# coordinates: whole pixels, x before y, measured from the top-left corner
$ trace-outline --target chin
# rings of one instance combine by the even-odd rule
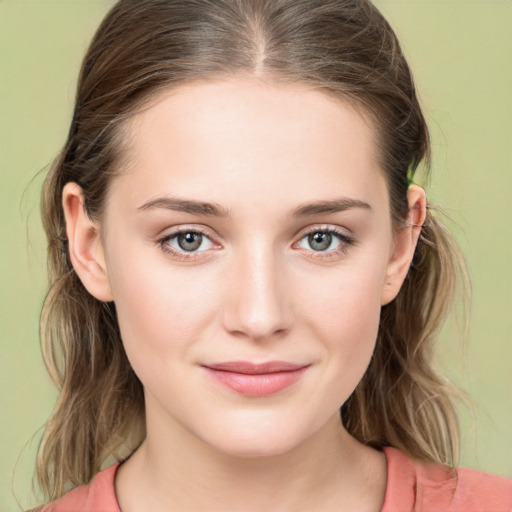
[[[229,456],[239,458],[257,458],[278,456],[291,451],[302,443],[313,434],[316,429],[312,426],[302,425],[290,420],[282,421],[266,417],[238,419],[240,421],[230,421],[229,424],[224,423],[213,426],[200,437],[207,443],[218,451]]]
[[[279,456],[289,452],[295,448],[298,443],[291,439],[257,438],[244,438],[240,437],[227,439],[223,442],[216,444],[217,450],[230,457],[242,459],[255,459]]]

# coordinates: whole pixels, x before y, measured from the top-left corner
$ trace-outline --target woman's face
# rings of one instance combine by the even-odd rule
[[[396,293],[392,272],[395,248],[386,181],[378,166],[372,126],[351,106],[314,91],[291,85],[266,85],[241,78],[228,81],[201,82],[167,91],[156,103],[130,120],[128,131],[127,169],[112,182],[102,226],[102,239],[109,290],[115,303],[126,353],[145,390],[148,432],[173,432],[200,440],[225,453],[249,456],[283,453],[340,418],[338,411],[363,376],[375,346],[381,305],[391,300]]]

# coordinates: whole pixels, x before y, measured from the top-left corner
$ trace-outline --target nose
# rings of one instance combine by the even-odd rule
[[[278,261],[271,249],[255,251],[247,251],[239,256],[231,269],[226,283],[228,287],[227,293],[227,299],[224,304],[223,317],[225,329],[233,335],[260,342],[278,337],[284,336],[291,328],[293,324],[293,319],[289,289],[286,280],[286,274],[283,270],[283,262]]]

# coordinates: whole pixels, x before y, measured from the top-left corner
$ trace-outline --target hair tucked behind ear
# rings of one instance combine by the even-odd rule
[[[62,189],[57,183],[64,156],[59,156],[47,178],[43,189],[42,206],[44,224],[49,240],[48,255],[50,287],[41,316],[41,336],[44,361],[50,374],[60,393],[53,414],[47,423],[38,458],[38,476],[40,485],[50,499],[60,496],[70,485],[79,485],[90,480],[100,469],[101,463],[111,456],[118,458],[127,457],[140,442],[144,434],[144,407],[142,387],[130,366],[122,346],[114,304],[99,302],[87,292],[70,264],[65,233],[59,198],[53,191]]]
[[[429,157],[429,136],[408,66],[392,29],[369,0],[120,0],[103,21],[86,55],[79,79],[75,110],[66,145],[50,171],[43,190],[42,215],[49,242],[50,289],[42,312],[41,335],[45,362],[61,394],[45,431],[38,458],[38,478],[49,499],[59,496],[70,486],[88,482],[108,458],[127,456],[144,438],[144,408],[142,388],[124,353],[113,303],[102,304],[87,293],[71,266],[67,252],[65,227],[61,203],[63,185],[73,181],[83,189],[88,216],[100,221],[111,180],[123,169],[123,123],[163,89],[199,80],[244,74],[263,81],[305,84],[353,104],[374,122],[379,162],[388,184],[392,217],[397,229],[406,221],[408,181],[420,162]],[[454,464],[458,443],[457,421],[451,399],[454,390],[433,369],[432,355],[435,338],[452,301],[459,260],[452,240],[430,211],[409,274],[397,298],[383,309],[375,354],[365,376],[340,413],[347,430],[364,443],[377,447],[392,445],[422,460]]]
[[[400,292],[395,300],[382,308],[380,326],[376,349],[368,369],[355,391],[342,408],[341,415],[345,426],[358,440],[375,447],[391,445],[418,459],[443,463],[450,466],[456,465],[459,454],[459,437],[458,420],[452,397],[462,395],[448,380],[435,371],[433,358],[434,346],[439,329],[443,324],[452,304],[458,276],[467,291],[468,283],[462,256],[446,229],[430,211],[423,227],[411,267]]]

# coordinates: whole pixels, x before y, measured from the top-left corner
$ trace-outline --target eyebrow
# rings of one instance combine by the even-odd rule
[[[228,217],[229,211],[216,204],[191,200],[164,197],[152,200],[139,207],[138,210],[145,211],[159,208],[200,215],[219,217]]]
[[[145,211],[159,208],[199,215],[203,215],[217,217],[225,217],[229,215],[229,211],[217,204],[206,202],[174,198],[162,197],[150,201],[137,208],[141,211]],[[301,217],[335,213],[341,212],[350,209],[356,208],[372,210],[371,206],[367,203],[361,200],[346,198],[338,198],[340,199],[312,202],[301,205],[294,209],[292,213],[292,217]]]
[[[355,208],[358,208],[368,210],[372,210],[371,205],[361,200],[346,198],[340,198],[338,199],[308,203],[301,205],[294,209],[292,215],[295,217],[302,217],[315,215],[336,213]]]

